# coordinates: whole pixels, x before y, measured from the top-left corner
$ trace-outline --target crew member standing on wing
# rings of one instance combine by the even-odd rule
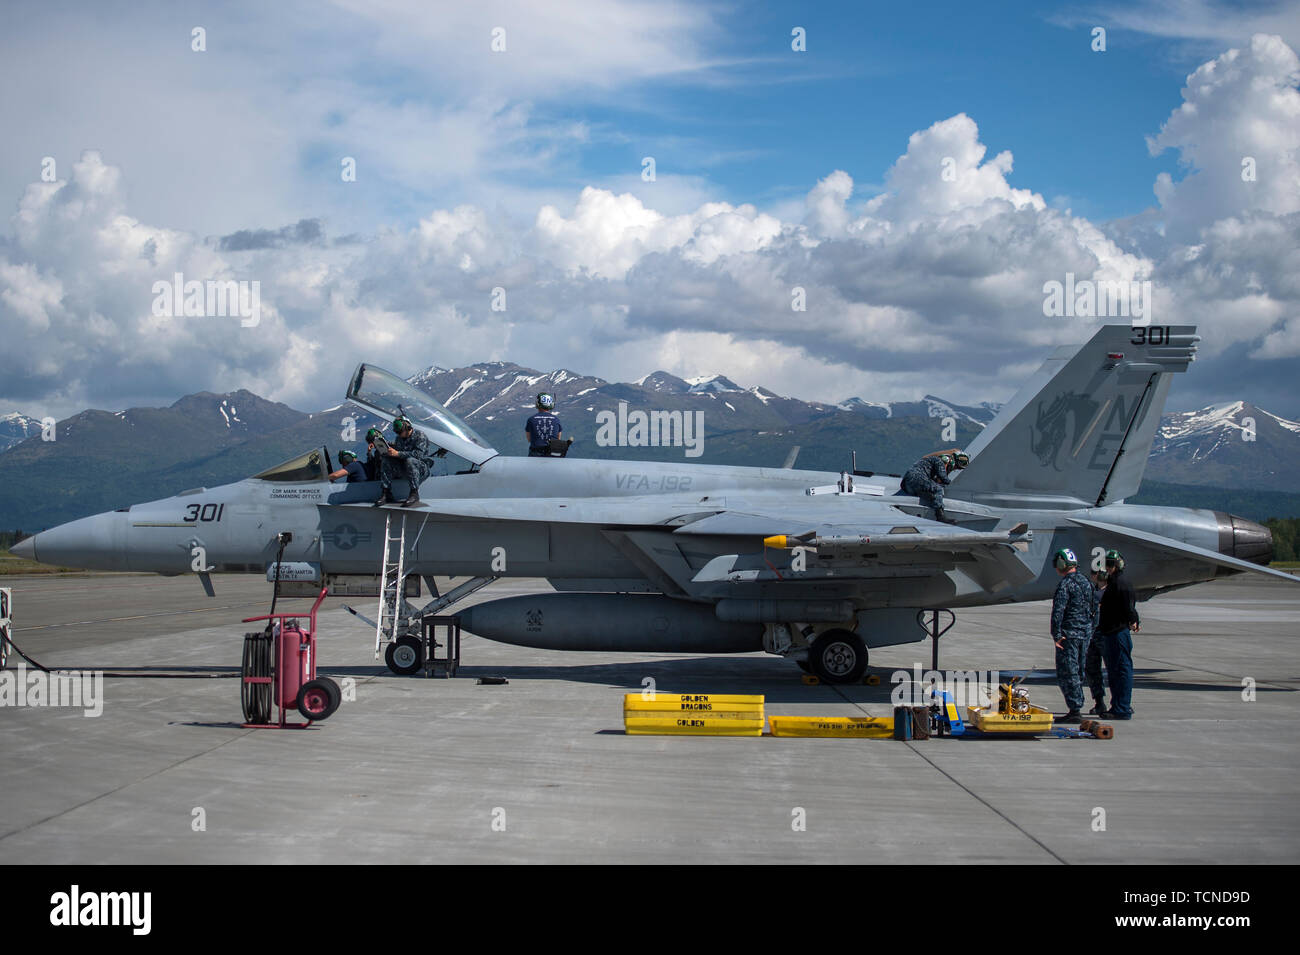
[[[1080,712],[1084,701],[1082,683],[1087,644],[1093,629],[1094,618],[1092,586],[1078,571],[1078,563],[1074,551],[1064,547],[1054,555],[1053,564],[1061,578],[1054,596],[1051,620],[1051,634],[1056,650],[1055,656],[1057,679],[1066,701],[1068,712],[1056,722],[1064,723],[1080,723]]]
[[[1129,721],[1134,713],[1131,704],[1133,681],[1132,650],[1132,634],[1140,630],[1140,620],[1136,607],[1136,596],[1133,586],[1123,572],[1125,563],[1121,554],[1113,549],[1106,552],[1107,586],[1101,600],[1098,629],[1103,642],[1102,648],[1111,692],[1110,718]]]
[[[423,432],[413,428],[412,424],[406,417],[399,417],[394,422],[395,438],[381,459],[381,474],[382,494],[375,506],[394,503],[391,493],[391,481],[395,478],[405,478],[409,485],[409,495],[401,504],[408,507],[419,502],[418,487],[432,471],[437,453]]]
[[[952,455],[946,454],[924,457],[915,463],[905,474],[900,483],[900,488],[904,493],[916,496],[921,504],[935,509],[935,520],[955,525],[956,521],[945,516],[943,505],[943,487],[951,483],[948,476],[954,468],[964,467],[969,459],[963,451]]]
[[[537,412],[527,420],[525,432],[529,447],[528,456],[550,456],[550,440],[559,440],[563,434],[560,420],[553,412],[555,400],[551,393],[541,393],[536,396]]]

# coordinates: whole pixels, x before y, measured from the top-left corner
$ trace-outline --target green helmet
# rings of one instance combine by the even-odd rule
[[[395,419],[393,423],[394,431],[400,434],[412,428],[412,422],[406,416],[402,415]]]
[[[963,469],[967,467],[970,459],[968,454],[963,451],[957,451],[953,456],[955,467],[959,469]]]
[[[339,460],[341,464],[346,464],[350,461],[357,459],[357,455],[353,452],[349,450],[344,450],[339,452]]]
[[[1053,565],[1058,569],[1065,569],[1078,566],[1078,561],[1074,552],[1069,548],[1061,548],[1054,554]]]
[[[366,433],[366,439],[367,443],[373,443],[378,438],[382,438],[382,433],[381,429],[374,427],[370,427]]]
[[[1105,561],[1107,565],[1114,565],[1117,571],[1122,571],[1125,565],[1125,561],[1119,551],[1114,549],[1111,549],[1106,552]]]

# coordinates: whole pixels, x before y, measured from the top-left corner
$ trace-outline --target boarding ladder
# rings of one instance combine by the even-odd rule
[[[383,563],[381,567],[378,610],[376,618],[375,659],[379,658],[385,644],[396,640],[403,627],[403,622],[406,616],[405,581],[407,575],[406,564],[406,513],[389,511],[386,516],[384,536]],[[399,517],[398,532],[393,534],[393,516]]]

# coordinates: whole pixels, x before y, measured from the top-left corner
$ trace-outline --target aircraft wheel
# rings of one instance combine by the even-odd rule
[[[408,635],[400,637],[395,641],[389,644],[385,653],[385,662],[391,671],[399,675],[411,675],[419,671],[424,664],[422,643],[419,639]]]
[[[814,673],[825,682],[833,684],[853,684],[861,681],[868,665],[868,652],[863,640],[850,630],[834,629],[823,632],[816,638],[809,650],[809,662]]]
[[[806,673],[812,673],[812,669],[810,664],[807,659],[796,659],[795,661],[799,668]]]
[[[302,685],[297,698],[297,706],[301,714],[308,720],[317,721],[326,719],[336,711],[341,702],[341,690],[333,680],[328,678],[317,678]]]

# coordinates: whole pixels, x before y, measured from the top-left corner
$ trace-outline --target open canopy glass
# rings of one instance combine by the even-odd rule
[[[347,395],[348,400],[377,415],[391,419],[403,414],[426,434],[434,444],[477,465],[495,456],[497,452],[471,428],[434,398],[397,376],[380,368],[362,363],[355,371]]]
[[[322,457],[322,449],[312,449],[255,475],[255,479],[285,483],[292,482],[327,481],[328,477]]]

